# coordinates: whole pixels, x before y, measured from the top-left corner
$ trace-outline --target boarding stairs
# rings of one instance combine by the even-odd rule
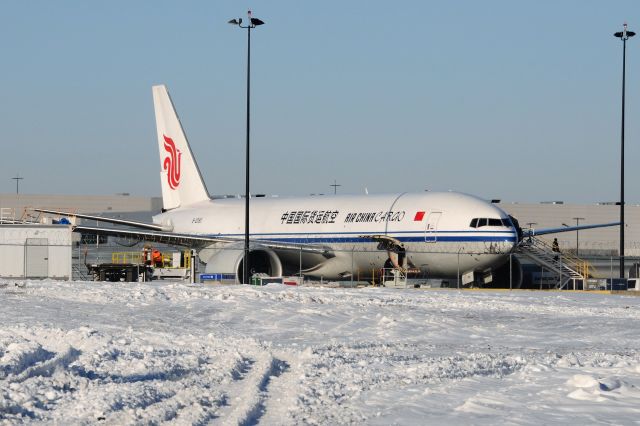
[[[525,256],[537,264],[558,275],[559,279],[555,287],[557,289],[565,289],[569,283],[578,281],[585,282],[588,278],[593,277],[595,272],[590,263],[571,254],[554,251],[552,245],[540,238],[532,236],[524,239],[517,248],[517,252]]]
[[[382,268],[382,283],[384,287],[401,288],[407,288],[407,275],[405,271],[401,268]]]

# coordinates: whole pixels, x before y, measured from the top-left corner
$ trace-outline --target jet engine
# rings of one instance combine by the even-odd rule
[[[243,272],[244,270],[244,245],[240,243],[231,245],[219,246],[210,246],[202,250],[199,254],[200,258],[206,265],[205,272],[208,274],[222,274],[236,277],[236,283],[240,283],[244,282]],[[251,275],[261,273],[270,276],[281,276],[283,271],[282,262],[276,252],[270,248],[255,244],[250,244],[250,259],[249,270]]]
[[[523,272],[521,264],[516,256],[512,256],[511,266],[508,257],[506,262],[492,271],[493,278],[493,282],[486,287],[505,288],[510,288],[510,284],[514,289],[521,287],[523,279]]]

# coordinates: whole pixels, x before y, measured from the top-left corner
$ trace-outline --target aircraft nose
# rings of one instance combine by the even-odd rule
[[[512,216],[508,216],[511,221],[511,229],[512,231],[515,235],[515,244],[518,244],[523,238],[523,233],[522,229],[519,225],[519,224],[518,220],[514,217]]]

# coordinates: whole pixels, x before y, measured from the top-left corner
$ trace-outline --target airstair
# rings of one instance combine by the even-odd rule
[[[594,276],[595,272],[590,263],[571,254],[554,251],[552,245],[539,238],[532,236],[524,239],[518,247],[517,252],[527,257],[537,264],[558,275],[559,279],[555,287],[557,289],[565,289],[570,282],[574,282],[574,289],[576,280],[584,283],[586,279]]]
[[[382,276],[381,280],[384,287],[400,288],[407,288],[407,275],[406,271],[401,268],[382,268]]]

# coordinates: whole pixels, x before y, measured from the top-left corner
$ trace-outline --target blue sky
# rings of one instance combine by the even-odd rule
[[[225,23],[233,17],[244,17],[248,8],[267,24],[252,32],[252,192],[286,195],[333,192],[330,186],[336,178],[344,193],[452,190],[511,201],[563,200],[571,202],[613,201],[619,198],[620,100],[622,43],[612,35],[627,19],[630,29],[640,31],[640,3],[634,0],[610,2],[582,0],[498,1],[332,1],[318,2],[284,1],[108,1],[3,1],[0,16],[1,85],[0,118],[3,139],[0,160],[0,192],[14,192],[16,172],[23,176],[21,192],[36,193],[160,195],[159,166],[151,93],[152,84],[167,83],[211,194],[231,194],[244,192],[246,32]],[[626,201],[640,204],[640,36],[627,45]]]

